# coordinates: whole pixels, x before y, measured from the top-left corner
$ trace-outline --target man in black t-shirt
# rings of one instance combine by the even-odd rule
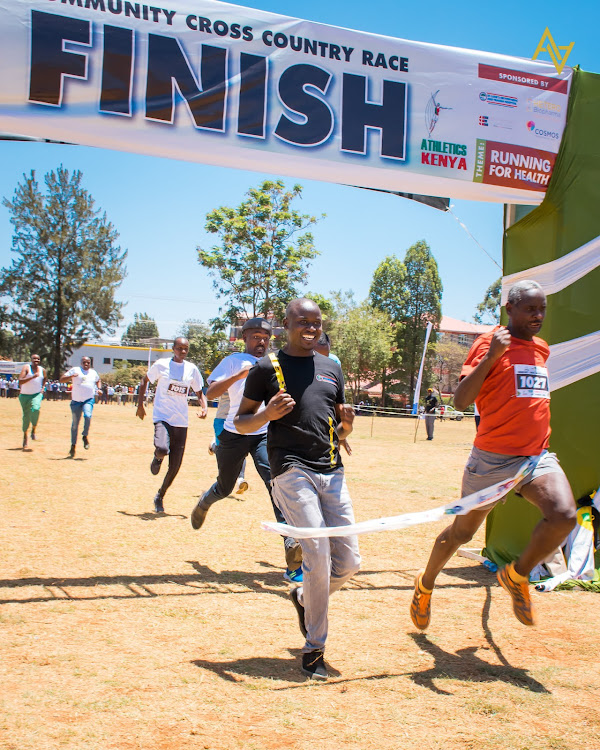
[[[433,440],[434,427],[436,415],[435,410],[438,405],[438,400],[431,388],[429,388],[425,400],[425,417],[427,436],[427,440]]]
[[[347,491],[338,443],[352,432],[354,413],[352,407],[344,403],[344,384],[340,366],[332,360],[313,351],[322,331],[320,309],[311,299],[296,299],[288,305],[284,322],[289,341],[282,350],[259,360],[247,376],[243,398],[234,423],[240,433],[251,433],[269,420],[267,447],[271,469],[273,498],[290,526],[317,527],[348,525],[354,523],[352,503]],[[302,672],[311,678],[324,679],[328,677],[323,657],[326,638],[329,594],[339,590],[360,568],[360,558],[356,536],[301,540],[303,555],[303,585],[292,590],[291,597],[299,616],[300,628],[307,641],[303,649]],[[264,400],[266,409],[258,411]]]

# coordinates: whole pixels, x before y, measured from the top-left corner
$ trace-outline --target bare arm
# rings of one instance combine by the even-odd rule
[[[490,347],[487,353],[481,361],[470,374],[461,380],[458,385],[454,395],[454,406],[460,411],[464,411],[470,404],[474,402],[482,386],[485,379],[493,366],[500,358],[509,346],[511,341],[511,335],[507,328],[502,327],[496,331],[490,343]]]
[[[212,400],[219,397],[228,390],[231,385],[240,380],[246,378],[248,373],[252,366],[253,365],[248,364],[237,373],[227,378],[209,383],[206,393],[206,397]]]
[[[197,416],[201,419],[206,419],[208,412],[208,408],[207,399],[204,393],[200,389],[200,391],[196,393],[199,399],[200,411]]]
[[[258,410],[262,402],[255,401],[243,396],[237,415],[234,418],[234,427],[242,434],[254,433],[268,422],[277,420],[292,411],[295,405],[295,401],[287,392],[280,390],[269,402],[264,410],[258,413]]]
[[[336,404],[336,414],[339,421],[336,430],[340,441],[345,440],[351,433],[353,429],[353,424],[355,416],[355,412],[353,406],[348,404]]]
[[[59,377],[59,382],[68,382],[72,381],[73,376],[71,375],[67,375],[66,373]]]
[[[138,405],[136,411],[136,416],[143,420],[146,414],[146,412],[143,403],[145,393],[147,385],[149,381],[147,373],[142,380],[139,387],[138,392]]]

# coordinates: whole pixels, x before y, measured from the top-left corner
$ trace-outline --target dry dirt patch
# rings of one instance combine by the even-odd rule
[[[283,578],[284,560],[281,540],[260,530],[260,520],[272,517],[267,495],[253,468],[247,470],[252,489],[241,498],[229,498],[213,507],[201,532],[192,531],[188,516],[199,495],[215,478],[215,460],[207,454],[212,424],[192,418],[183,469],[165,500],[166,515],[151,512],[158,480],[149,473],[153,425],[134,419],[133,407],[96,406],[89,450],[68,461],[70,415],[68,402],[44,403],[37,441],[28,452],[17,450],[21,440],[19,403],[2,399],[0,405],[1,544],[0,577],[0,747],[9,749],[70,748],[98,750],[209,748],[280,749],[377,748],[567,750],[600,748],[600,724],[596,712],[600,683],[594,655],[600,598],[590,592],[535,594],[541,626],[531,632],[519,625],[493,576],[473,562],[455,557],[441,578],[433,602],[433,621],[427,635],[415,633],[407,614],[414,572],[423,565],[440,524],[360,537],[364,570],[331,601],[327,658],[336,676],[326,684],[307,684],[298,672],[298,659],[302,641]],[[473,423],[437,423],[434,442],[425,441],[424,429],[413,444],[414,422],[376,419],[372,438],[370,418],[359,417],[351,441],[355,453],[344,461],[358,520],[432,507],[457,497],[462,469],[473,435]]]

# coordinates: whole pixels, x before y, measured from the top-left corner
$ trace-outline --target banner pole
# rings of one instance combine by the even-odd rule
[[[428,321],[426,331],[422,357],[413,399],[412,413],[416,416],[417,421],[414,438],[414,444],[416,442],[419,420],[418,404],[419,402],[423,371],[427,348],[432,328],[433,328],[431,321]]]

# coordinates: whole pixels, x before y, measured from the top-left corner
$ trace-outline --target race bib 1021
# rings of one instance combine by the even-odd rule
[[[533,365],[514,365],[516,397],[539,398],[550,399],[550,394],[548,372],[547,368]]]

